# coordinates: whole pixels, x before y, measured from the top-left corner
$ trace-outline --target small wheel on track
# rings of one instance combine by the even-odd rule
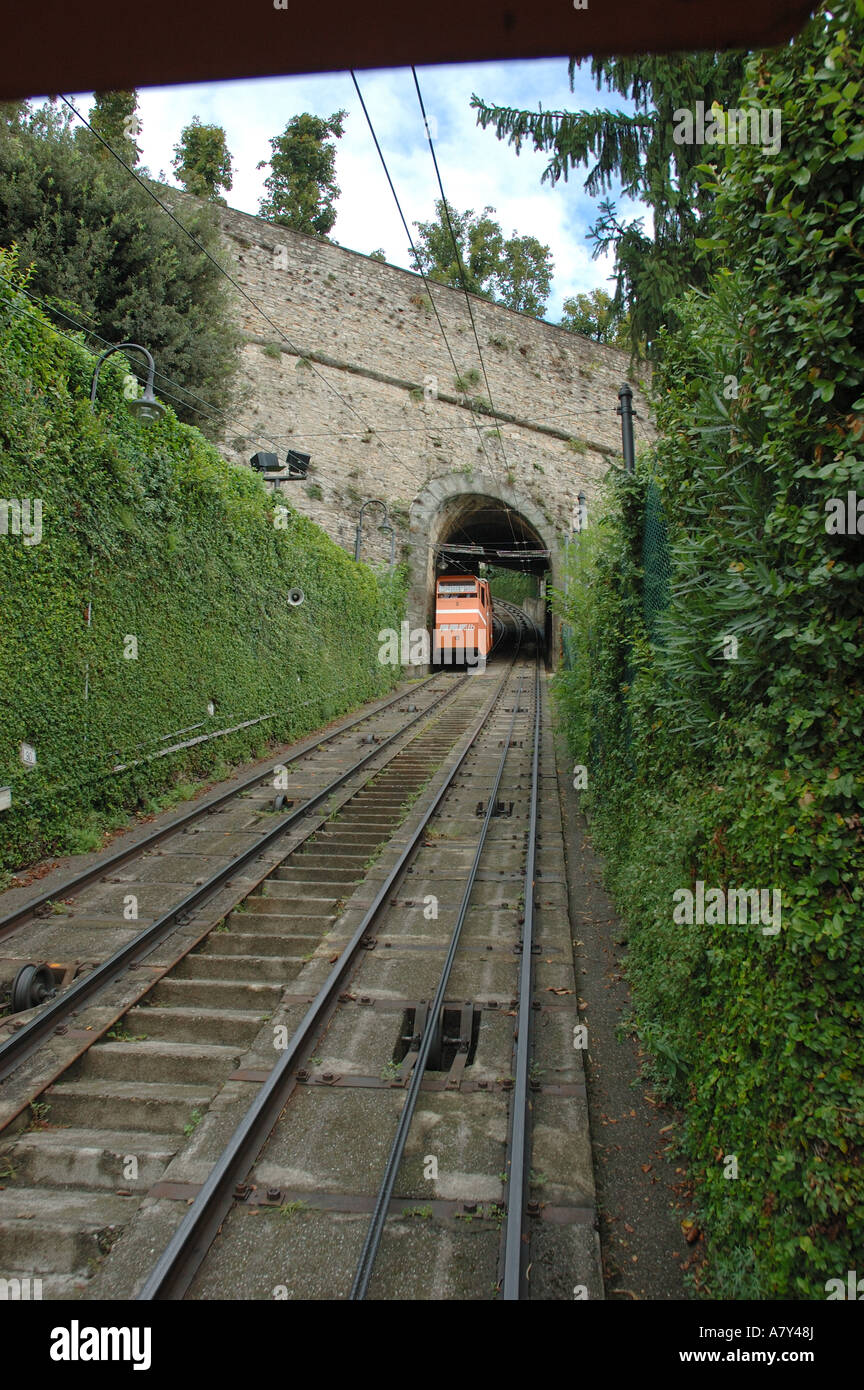
[[[37,1006],[55,995],[54,976],[48,965],[35,965],[29,964],[21,967],[17,973],[12,986],[11,1009],[14,1014]]]

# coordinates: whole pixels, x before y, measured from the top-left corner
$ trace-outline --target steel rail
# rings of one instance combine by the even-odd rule
[[[94,969],[41,1009],[39,1013],[0,1045],[0,1082],[9,1076],[25,1057],[30,1055],[58,1025],[89,998],[117,978],[126,967],[143,959],[178,925],[178,920],[201,905],[244,867],[258,858],[293,825],[400,738],[417,723],[431,715],[442,702],[450,698],[470,677],[466,675],[389,737],[282,820],[256,843],[218,870]]]
[[[255,773],[212,799],[193,808],[173,821],[99,861],[74,877],[30,900],[0,918],[0,939],[4,938],[32,916],[37,909],[58,898],[79,891],[177,831],[230,801],[270,777],[277,767],[286,767],[316,751],[326,743],[386,710],[399,701],[413,695],[438,677],[439,671],[422,681],[410,691],[396,695],[370,713],[362,714],[288,756],[280,759],[269,768]]]
[[[393,1141],[349,1297],[355,1301],[362,1300],[365,1296],[382,1238],[387,1211],[392,1195],[420,1090],[438,1019],[458,946],[497,799],[504,768],[510,750],[525,677],[520,680],[512,717],[492,789],[489,796],[482,828],[435,995],[431,1006]]]
[[[539,781],[541,693],[539,665],[535,673],[535,706],[528,841],[524,880],[524,913],[518,995],[515,1081],[512,1095],[510,1134],[508,1146],[506,1224],[503,1265],[503,1297],[505,1301],[518,1300],[521,1296],[523,1259],[522,1222],[527,1192],[529,1126],[529,1064],[533,1026],[533,954],[534,898]]]
[[[460,756],[367,909],[337,963],[333,967],[288,1044],[233,1133],[186,1214],[137,1295],[137,1301],[181,1300],[233,1203],[236,1186],[248,1174],[296,1084],[296,1068],[314,1045],[319,1025],[341,989],[346,975],[355,963],[366,934],[427,831],[427,827],[495,709],[510,678],[509,672]]]

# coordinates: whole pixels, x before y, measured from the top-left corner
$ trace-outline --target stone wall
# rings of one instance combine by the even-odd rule
[[[429,285],[456,365],[450,355],[421,277],[321,240],[266,223],[255,217],[225,208],[219,213],[236,280],[272,323],[239,294],[236,309],[244,339],[242,392],[225,440],[227,457],[244,464],[257,449],[297,448],[312,455],[308,480],[280,485],[288,501],[310,516],[350,551],[360,502],[372,496],[386,500],[396,532],[397,559],[409,554],[413,571],[414,615],[422,620],[422,595],[432,572],[431,547],[447,528],[436,524],[452,496],[462,498],[459,524],[465,527],[473,495],[517,512],[553,555],[570,524],[579,491],[587,494],[589,523],[597,485],[612,460],[621,460],[617,387],[628,377],[628,355],[474,296],[469,299],[483,356],[481,365],[465,294],[446,286]],[[376,563],[387,560],[390,539],[380,534],[371,513],[362,557]],[[637,445],[652,436],[647,406],[634,381]]]

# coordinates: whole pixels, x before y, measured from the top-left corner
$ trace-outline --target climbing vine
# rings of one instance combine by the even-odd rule
[[[15,254],[0,251],[0,504],[0,583],[4,597],[0,633],[0,784],[11,787],[12,806],[0,814],[0,867],[14,868],[47,852],[97,847],[100,828],[182,779],[191,779],[263,750],[267,742],[291,739],[388,688],[395,673],[377,662],[379,628],[400,624],[405,575],[378,575],[355,563],[314,524],[287,505],[280,510],[253,472],[226,463],[196,429],[180,424],[170,410],[156,425],[143,426],[128,413],[122,392],[128,368],[118,353],[102,367],[95,414],[88,403],[94,359],[84,346],[59,335],[22,292]],[[162,757],[153,756],[167,747],[249,722],[248,726]],[[35,750],[36,767],[25,767],[18,754],[22,743]],[[305,602],[292,606],[287,598],[293,586],[304,590]]]

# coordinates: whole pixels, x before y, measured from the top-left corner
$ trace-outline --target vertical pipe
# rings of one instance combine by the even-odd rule
[[[91,558],[86,626],[87,632],[86,640],[87,650],[85,669],[84,700],[85,707],[84,716],[84,732],[83,747],[86,755],[89,738],[89,677],[92,645],[91,638],[93,595],[93,581],[95,561],[95,554],[91,549]]]
[[[621,386],[618,393],[620,404],[616,413],[622,417],[622,440],[625,471],[630,474],[634,473],[635,465],[632,402],[632,389],[626,381]]]

